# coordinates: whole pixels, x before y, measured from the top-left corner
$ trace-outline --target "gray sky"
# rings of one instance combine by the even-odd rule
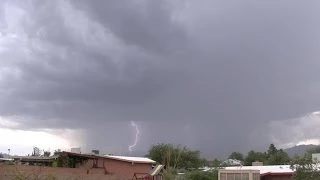
[[[81,0],[58,1],[44,0],[12,1],[0,0],[0,117],[3,119],[0,128],[14,130],[54,132],[58,135],[65,130],[79,130],[85,138],[78,145],[88,149],[99,149],[105,152],[118,152],[127,153],[128,146],[133,142],[134,130],[130,123],[133,119],[140,127],[140,139],[134,151],[146,151],[153,143],[166,142],[181,144],[201,150],[206,157],[214,157],[228,154],[232,151],[263,150],[272,142],[284,147],[307,141],[318,142],[319,136],[313,133],[313,128],[320,126],[320,119],[318,113],[310,114],[320,109],[320,22],[320,4],[318,0],[303,1],[287,0],[243,1],[209,0],[192,1],[188,0],[159,0],[97,1]],[[77,141],[79,137],[69,136],[70,141]]]

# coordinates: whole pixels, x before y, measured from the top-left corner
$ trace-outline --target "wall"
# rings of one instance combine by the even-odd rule
[[[134,175],[136,173],[142,173],[146,174],[149,173],[152,168],[152,164],[148,163],[137,163],[131,164],[133,163],[117,160],[110,159],[104,158],[100,158],[102,159],[94,160],[90,160],[86,162],[83,166],[84,167],[92,167],[96,162],[96,168],[99,169],[103,169],[104,167],[106,175],[107,174],[112,175],[125,179],[131,179]]]
[[[92,180],[118,180],[120,179],[115,176],[109,175],[104,174],[104,169],[92,169],[88,171],[86,169],[74,168],[56,168],[50,167],[30,166],[8,165],[1,165],[0,168],[0,180],[6,180],[17,179],[17,177],[29,177],[29,179],[35,179],[36,176],[46,179],[46,177],[55,177],[56,179],[63,180],[71,179]]]
[[[260,180],[260,171],[258,170],[230,170],[220,169],[218,175],[218,180],[238,179],[241,180]]]
[[[98,180],[103,179],[126,179],[124,180],[132,179],[135,173],[141,173],[146,176],[152,168],[152,164],[148,163],[133,163],[110,159],[102,158],[97,160],[89,160],[81,166],[77,165],[78,168],[58,168],[38,166],[11,165],[0,165],[0,180],[12,179],[12,176],[16,176],[21,175],[25,176],[29,175],[34,176],[38,175],[41,176],[52,176],[56,177],[61,180],[66,179],[78,179],[81,177],[82,180],[89,179],[94,179]],[[95,168],[91,168],[94,166],[95,164]]]
[[[268,175],[266,176],[261,178],[261,180],[292,180],[291,175]]]
[[[105,170],[106,168],[107,173],[112,174],[126,178],[132,178],[134,175],[134,173],[149,173],[149,172],[152,168],[152,164],[142,163],[135,163],[133,164],[129,162],[119,161],[120,160],[105,159],[104,164]]]

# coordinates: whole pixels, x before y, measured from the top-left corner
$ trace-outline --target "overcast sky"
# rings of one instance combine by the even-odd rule
[[[320,111],[320,1],[274,0],[257,1],[253,0],[232,1],[224,0],[122,0],[0,0],[0,131],[1,136],[0,151],[5,153],[9,147],[13,153],[31,153],[31,146],[49,149],[81,146],[83,150],[99,149],[104,153],[128,154],[128,146],[134,142],[134,128],[130,124],[133,120],[139,125],[140,131],[139,141],[133,151],[144,152],[153,144],[162,142],[180,144],[199,150],[207,157],[226,155],[233,151],[265,150],[270,143],[285,147],[305,142],[319,143],[320,115],[312,112]]]

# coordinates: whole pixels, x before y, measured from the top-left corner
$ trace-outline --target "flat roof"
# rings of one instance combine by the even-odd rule
[[[56,159],[57,157],[58,156],[43,157],[39,156],[41,157],[37,156],[14,156],[11,158],[15,160],[28,161],[52,161]]]
[[[88,154],[84,154],[69,152],[64,151],[61,153],[64,153],[73,156],[77,156],[89,158],[95,159],[93,158],[104,158],[117,160],[122,161],[128,162],[133,163],[131,162],[138,163],[147,163],[154,164],[157,162],[145,157],[137,157],[123,156],[105,155],[91,154],[93,153]]]
[[[13,161],[13,159],[7,158],[0,158],[0,161]]]
[[[84,157],[85,158],[93,159],[98,156],[94,155],[95,154],[84,154],[72,152],[64,151],[63,151],[58,154],[63,155],[65,155],[66,154],[70,156]]]
[[[116,160],[126,161],[128,162],[143,163],[149,163],[153,164],[157,162],[155,161],[154,161],[148,158],[142,157],[137,157],[121,156],[105,155],[104,157]]]
[[[295,172],[291,169],[290,165],[268,165],[264,166],[246,166],[228,167],[224,168],[227,170],[258,170],[260,171],[260,175],[275,174],[292,174]]]

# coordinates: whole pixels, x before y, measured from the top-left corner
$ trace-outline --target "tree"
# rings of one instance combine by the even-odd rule
[[[242,161],[244,160],[244,158],[243,154],[242,154],[239,152],[232,152],[229,157],[229,159],[234,159]]]
[[[320,146],[315,146],[317,147],[314,147],[308,150],[307,151],[308,154],[320,153]]]
[[[253,161],[254,162],[257,161],[262,162],[267,165],[274,165],[289,164],[291,160],[288,154],[282,149],[280,149],[278,150],[274,144],[270,144],[269,148],[268,148],[267,152],[262,153],[262,152],[249,151],[247,156],[245,158],[245,165],[251,165]]]
[[[56,150],[55,149],[53,155],[56,156],[58,156],[61,152],[61,150],[59,149]]]
[[[149,150],[147,157],[148,157],[158,162],[158,163],[166,165],[166,166],[174,169],[179,168],[196,168],[200,167],[203,163],[203,161],[200,157],[200,152],[198,151],[191,150],[186,147],[177,146],[170,144],[156,144],[158,145],[153,145]]]
[[[38,147],[34,147],[33,149],[32,156],[40,156],[41,151],[40,150]]]
[[[187,179],[192,180],[218,180],[218,172],[216,171],[212,172],[208,172],[194,171],[187,175]]]
[[[270,156],[275,155],[278,151],[274,144],[270,144],[269,148],[267,152],[268,155]]]
[[[289,155],[285,152],[284,153],[283,149],[279,149],[281,150],[278,150],[272,154],[270,156],[268,153],[268,157],[267,164],[272,165],[278,165],[285,164],[289,164],[291,159],[290,159]]]
[[[294,159],[291,164],[291,168],[295,171],[293,176],[295,180],[319,180],[320,178],[320,162],[317,160],[313,160],[311,155],[310,153],[306,153],[303,157],[296,156]]]
[[[290,158],[288,154],[281,149],[278,150],[274,144],[270,144],[269,148],[267,152],[267,159],[266,164],[270,165],[274,165],[289,164],[290,162]]]
[[[256,162],[257,161],[265,163],[267,159],[267,154],[265,153],[260,152],[256,152],[252,150],[251,151],[250,150],[244,160],[244,164],[248,166],[249,164],[249,166],[252,165],[252,162]]]
[[[44,151],[44,155],[42,156],[47,157],[48,157],[52,154],[51,153],[50,151]]]
[[[219,160],[215,158],[213,161],[209,162],[209,166],[213,167],[217,167],[216,168],[221,166],[222,161]]]

